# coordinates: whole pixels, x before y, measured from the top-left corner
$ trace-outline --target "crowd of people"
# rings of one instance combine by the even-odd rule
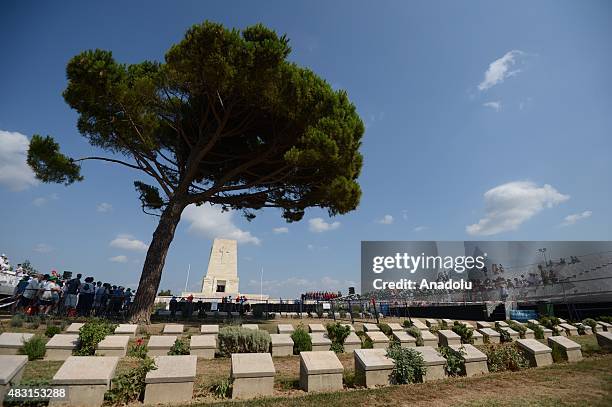
[[[314,291],[316,292],[307,292],[301,295],[303,301],[304,300],[317,300],[322,301],[331,300],[337,298],[342,297],[342,295],[340,291],[336,292],[318,291]]]
[[[72,316],[100,316],[115,317],[128,310],[133,298],[134,294],[130,288],[126,288],[99,281],[95,282],[94,277],[87,277],[82,280],[82,274],[77,274],[75,278],[64,279],[55,272],[44,274],[23,275],[14,290],[13,297],[16,301],[13,305],[13,312],[22,312],[29,315],[44,314],[54,314]]]

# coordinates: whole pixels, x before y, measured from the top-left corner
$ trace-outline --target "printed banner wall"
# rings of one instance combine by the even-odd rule
[[[612,301],[612,241],[361,241],[361,292],[376,298],[406,298],[417,300],[440,302],[475,301],[564,301],[569,300],[583,302]]]

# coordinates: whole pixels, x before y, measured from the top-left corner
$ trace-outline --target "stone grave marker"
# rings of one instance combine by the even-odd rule
[[[428,328],[426,324],[425,324],[421,321],[417,319],[412,319],[412,324],[420,330],[427,330],[428,332]]]
[[[290,334],[286,333],[282,334],[271,334],[271,352],[273,357],[285,356],[289,356],[293,354],[293,349],[294,343],[292,339]]]
[[[292,324],[278,324],[277,327],[277,333],[280,334],[291,334],[294,332],[294,328]]]
[[[368,331],[366,334],[368,338],[372,341],[374,349],[383,348],[383,349],[388,347],[390,341],[388,337],[382,332],[378,331]]]
[[[484,344],[484,337],[481,333],[476,330],[473,330],[472,333],[473,344],[476,345],[480,345]]]
[[[434,347],[430,346],[422,346],[414,348],[423,356],[425,366],[427,366],[427,370],[423,380],[425,382],[444,379],[446,375],[445,372],[445,367],[446,359],[440,355]]]
[[[147,346],[148,350],[148,356],[152,357],[157,356],[167,356],[171,348],[174,344],[177,339],[177,336],[163,335],[154,335],[149,338]]]
[[[342,380],[344,369],[336,354],[332,351],[313,351],[309,352],[300,352],[300,387],[307,392],[324,392],[342,390],[343,386]]]
[[[566,332],[566,336],[578,336],[578,329],[574,326],[570,324],[566,323],[561,323],[559,326]]]
[[[399,331],[397,332],[405,331],[403,327],[398,323],[388,323],[387,325],[390,327],[393,332]]]
[[[387,358],[385,349],[359,349],[354,351],[355,377],[355,383],[362,386],[368,387],[385,386],[391,384],[391,376],[394,366],[394,360],[388,357]]]
[[[259,328],[258,324],[242,324],[242,328],[244,328],[254,330],[259,330]]]
[[[525,355],[529,361],[531,367],[537,367],[549,365],[553,363],[552,356],[552,349],[535,339],[518,339],[516,342]]]
[[[428,346],[437,347],[438,345],[438,339],[437,335],[435,335],[428,330],[426,331],[421,331],[421,335],[423,342],[423,346]]]
[[[23,345],[23,343],[31,339],[35,335],[28,333],[17,333],[5,332],[0,335],[0,355],[17,355],[19,351]]]
[[[393,331],[393,336],[396,341],[400,342],[402,348],[403,347],[415,347],[416,345],[416,339],[412,336],[402,330],[403,331]]]
[[[464,344],[462,345],[450,345],[450,348],[463,359],[464,365],[464,372],[467,377],[488,373],[487,356],[473,345],[469,344]]]
[[[490,328],[494,327],[493,326],[492,324],[486,321],[477,321],[477,329]]]
[[[429,328],[434,327],[438,327],[439,323],[438,324],[438,320],[434,319],[426,319],[426,324]]]
[[[56,334],[46,343],[46,352],[44,360],[63,361],[72,356],[72,352],[78,347],[79,341],[79,334]]]
[[[200,330],[200,334],[203,335],[218,335],[219,331],[219,325],[215,324],[210,324],[208,325],[201,325]]]
[[[325,327],[321,324],[312,323],[314,324],[308,324],[309,330],[309,332],[314,333],[322,333],[326,332],[326,331]]]
[[[553,348],[555,346],[559,347],[564,358],[566,360],[569,362],[576,362],[582,360],[581,346],[577,343],[565,337],[561,336],[552,336],[547,339],[549,347]]]
[[[122,357],[126,356],[128,345],[130,339],[130,335],[107,335],[103,340],[99,342],[96,348],[96,355],[103,356],[115,356]]]
[[[29,358],[25,355],[0,355],[0,404],[11,387],[20,384],[24,368]]]
[[[351,353],[355,350],[357,349],[361,349],[361,340],[357,335],[355,332],[350,332],[348,336],[345,338],[344,345],[344,352],[347,353]]]
[[[457,334],[451,330],[442,330],[438,331],[438,336],[439,346],[461,345],[461,337]]]
[[[170,335],[174,336],[178,335],[182,335],[182,334],[184,330],[184,325],[180,324],[166,324],[163,330],[162,335]]]
[[[72,334],[79,334],[80,330],[81,327],[85,325],[84,323],[72,323],[66,328],[65,333]]]
[[[101,406],[104,401],[104,395],[106,391],[110,389],[111,383],[119,358],[115,356],[69,356],[52,378],[52,385],[59,386],[68,386],[68,400],[64,403],[74,406]]]
[[[176,403],[190,401],[193,395],[194,383],[196,376],[197,356],[193,355],[176,355],[174,356],[156,356],[154,360],[157,368],[148,372],[145,378],[145,389],[144,404]]]
[[[114,333],[116,335],[127,335],[133,338],[135,337],[138,329],[138,325],[134,324],[119,324],[115,330]]]
[[[491,328],[482,328],[478,330],[484,337],[486,343],[493,343],[495,344],[500,343],[500,333],[496,331]]]
[[[190,339],[190,354],[199,357],[206,359],[214,359],[217,346],[217,335],[192,335]]]
[[[380,331],[379,327],[375,324],[365,323],[363,325],[363,331],[366,332],[380,332]]]
[[[270,353],[245,353],[243,354],[231,354],[231,376],[233,380],[232,399],[248,399],[256,397],[273,395],[275,368]]]
[[[325,333],[321,332],[315,332],[310,334],[311,338],[312,346],[312,351],[329,351],[331,346],[332,342]]]
[[[522,335],[524,339],[535,339],[535,334],[533,330],[525,327],[525,331],[523,335]]]
[[[596,332],[596,337],[598,345],[602,348],[605,349],[612,351],[612,332]]]

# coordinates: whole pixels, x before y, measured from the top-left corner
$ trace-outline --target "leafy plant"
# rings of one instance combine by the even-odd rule
[[[594,319],[590,318],[587,318],[582,321],[583,324],[591,327],[593,332],[596,332],[597,328],[597,323]]]
[[[544,333],[543,328],[539,325],[529,322],[526,324],[528,328],[534,331],[534,335],[536,339],[544,339]]]
[[[555,326],[559,324],[560,322],[558,318],[554,317],[541,317],[539,321],[541,325],[549,329],[553,329],[554,331]]]
[[[218,339],[219,349],[221,354],[227,356],[233,353],[264,353],[269,351],[271,340],[270,334],[266,331],[262,330],[253,330],[236,326],[229,326],[219,329]]]
[[[413,325],[410,320],[404,320],[402,324],[402,325],[404,328],[408,328],[412,326],[413,326]]]
[[[552,351],[552,358],[555,363],[559,363],[564,361],[564,353],[563,351],[559,345],[555,343],[553,343],[551,347]]]
[[[27,328],[32,329],[38,329],[41,323],[41,319],[40,317],[35,315],[36,316],[27,316],[26,319],[26,324]]]
[[[520,336],[523,338],[526,332],[526,327],[521,324],[515,322],[510,320],[506,321],[510,328],[518,332],[519,332]]]
[[[528,361],[515,343],[508,343],[506,344],[488,344],[479,346],[479,349],[487,355],[487,361],[489,372],[512,371],[516,371],[530,367]]]
[[[301,323],[294,331],[291,335],[291,337],[294,343],[293,352],[297,356],[300,352],[307,351],[312,351],[312,343],[311,338],[304,326]]]
[[[611,324],[612,324],[612,316],[601,316],[597,318],[600,321],[605,322]]]
[[[444,330],[449,329],[447,322],[443,320],[440,320],[439,323],[439,329],[437,330]]]
[[[189,355],[190,351],[190,347],[188,343],[185,341],[179,338],[178,337],[168,353],[168,355]]]
[[[499,329],[497,330],[500,334],[500,341],[503,343],[512,342],[512,338],[509,332],[503,329]]]
[[[378,326],[381,331],[387,336],[389,337],[392,336],[393,332],[389,325],[385,323],[379,323]]]
[[[13,315],[10,322],[10,326],[13,327],[22,327],[24,323],[24,316],[21,314],[16,314],[14,315]]]
[[[60,327],[53,325],[48,325],[45,331],[45,336],[49,337],[50,338],[57,334],[58,334],[61,332]]]
[[[423,346],[424,342],[423,343],[422,333],[420,329],[419,329],[415,326],[411,326],[405,331],[409,334],[415,338],[416,338],[416,346]]]
[[[232,386],[232,381],[229,377],[228,379],[224,379],[214,384],[210,387],[210,391],[215,397],[223,399],[229,398],[231,394]]]
[[[97,344],[107,336],[113,334],[116,327],[116,325],[102,319],[96,318],[91,318],[79,329],[79,345],[74,354],[78,356],[89,356],[94,355]]]
[[[462,347],[459,348],[459,352],[454,351],[453,349],[447,346],[443,346],[438,349],[440,354],[446,359],[445,368],[446,371],[449,376],[456,376],[460,375],[463,371],[464,363],[462,355],[466,354]]]
[[[347,313],[345,312],[347,311],[342,310],[338,313],[340,314],[340,318],[344,318],[343,319],[345,318]]]
[[[344,353],[344,348],[343,344],[336,342],[332,342],[331,347],[330,345],[330,350],[336,353]]]
[[[19,350],[21,354],[27,355],[30,361],[43,358],[46,352],[46,342],[43,337],[39,335],[36,335],[24,342],[22,346]]]
[[[123,405],[140,400],[143,396],[145,388],[145,382],[146,374],[150,371],[156,369],[153,359],[147,357],[141,360],[138,366],[130,369],[112,379],[112,386],[110,390],[105,393],[105,400],[112,405]]]
[[[437,326],[431,326],[430,328],[429,326],[429,331],[433,334],[437,336],[439,331],[440,329],[441,331],[441,328]]]
[[[345,340],[349,335],[351,331],[349,325],[338,323],[340,322],[331,323],[326,325],[326,329],[327,331],[328,337],[332,342],[332,344],[336,343],[342,345],[343,345]]]
[[[427,370],[421,353],[411,348],[405,348],[396,343],[387,349],[387,356],[395,361],[392,376],[394,384],[401,384],[421,382]]]
[[[465,344],[471,344],[473,341],[473,329],[464,324],[457,321],[456,320],[452,328],[452,331],[461,337],[461,342]]]
[[[586,330],[584,325],[583,324],[579,324],[578,326],[577,324],[577,331],[579,335],[584,335],[586,334]]]
[[[148,348],[144,342],[144,340],[139,338],[135,342],[128,350],[127,355],[133,357],[144,359],[147,357]]]

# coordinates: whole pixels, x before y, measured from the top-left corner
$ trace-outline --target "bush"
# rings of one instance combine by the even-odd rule
[[[190,346],[186,342],[179,338],[178,337],[168,353],[168,355],[189,355],[190,353]]]
[[[294,331],[291,335],[291,337],[294,343],[293,353],[297,356],[300,352],[307,351],[312,351],[312,345],[311,338],[306,330],[303,325],[300,324]]]
[[[38,329],[41,323],[41,318],[38,316],[27,316],[25,321],[26,323],[26,327],[30,329]]]
[[[329,339],[332,341],[331,350],[337,353],[343,353],[344,349],[343,345],[346,338],[350,333],[350,327],[346,325],[337,322],[335,323],[327,324],[326,327]]]
[[[379,323],[378,326],[381,331],[387,336],[389,337],[392,336],[393,332],[389,325],[385,323]]]
[[[597,328],[597,323],[594,319],[590,318],[587,318],[582,321],[583,324],[591,327],[593,332],[596,332]]]
[[[543,328],[539,325],[533,324],[535,323],[528,322],[527,325],[527,327],[534,331],[534,335],[536,339],[544,339],[544,333]]]
[[[423,342],[421,330],[419,329],[415,326],[410,326],[406,331],[407,333],[416,338],[416,346],[423,346]]]
[[[521,324],[517,323],[513,321],[509,320],[510,321],[506,321],[510,328],[520,333],[520,337],[524,337],[524,336],[526,332],[526,327]]]
[[[112,385],[111,389],[105,393],[105,400],[112,405],[123,405],[140,400],[143,396],[145,388],[145,378],[147,373],[151,370],[156,369],[153,359],[147,357],[141,360],[138,367],[132,368],[112,379]]]
[[[24,316],[21,314],[16,314],[11,318],[10,325],[12,327],[22,327],[24,323]]]
[[[412,326],[413,326],[413,325],[410,320],[404,320],[402,324],[402,325],[404,328],[408,328]]]
[[[500,340],[503,344],[504,343],[512,342],[512,339],[511,335],[507,331],[502,329],[498,329],[498,331],[500,334]]]
[[[361,341],[361,348],[364,349],[372,349],[373,347],[373,343],[369,337],[362,331],[358,331],[357,334],[359,337]]]
[[[555,343],[553,343],[551,347],[552,349],[552,358],[555,363],[559,363],[564,361],[565,360],[563,351],[559,345]]]
[[[456,320],[452,328],[452,331],[461,337],[461,342],[465,344],[471,344],[473,341],[473,329],[464,324],[457,321]]]
[[[39,335],[35,335],[30,339],[24,342],[22,347],[19,349],[20,353],[28,356],[28,360],[33,361],[31,360],[41,359],[44,357],[46,350],[46,343],[43,337]]]
[[[541,317],[539,321],[541,325],[549,329],[554,329],[554,327],[560,323],[559,319],[555,317]]]
[[[346,311],[342,310],[338,313],[340,314],[340,318],[344,318],[343,319],[345,318],[347,314]]]
[[[236,326],[227,326],[219,330],[218,338],[219,350],[222,355],[228,356],[234,353],[265,353],[269,351],[271,340],[270,334],[266,331],[262,330],[253,330]]]
[[[54,325],[50,325],[49,327],[48,325],[45,331],[45,336],[49,337],[50,338],[57,334],[58,334],[61,332],[60,327]]]
[[[423,377],[426,373],[427,369],[422,356],[419,352],[411,348],[403,348],[400,344],[396,344],[387,349],[387,356],[394,360],[395,364],[392,374],[392,381],[396,384],[401,384],[421,382]]]
[[[79,335],[79,344],[77,350],[73,353],[78,356],[89,356],[94,355],[97,344],[107,336],[113,334],[116,327],[116,325],[108,322],[108,321],[97,318],[91,318],[80,328]]]
[[[487,355],[487,361],[489,372],[514,371],[529,368],[529,363],[515,343],[509,343],[507,344],[488,344],[479,346],[479,349]]]
[[[137,339],[133,345],[128,349],[127,355],[133,357],[144,359],[147,358],[148,347],[145,344],[143,339]]]
[[[612,324],[612,316],[601,316],[598,318],[596,318],[600,321],[605,322],[611,324]]]
[[[449,376],[457,376],[461,374],[463,370],[463,360],[461,355],[465,354],[463,347],[459,348],[459,352],[455,351],[449,347],[445,346],[439,348],[439,353],[446,359],[445,370]]]

